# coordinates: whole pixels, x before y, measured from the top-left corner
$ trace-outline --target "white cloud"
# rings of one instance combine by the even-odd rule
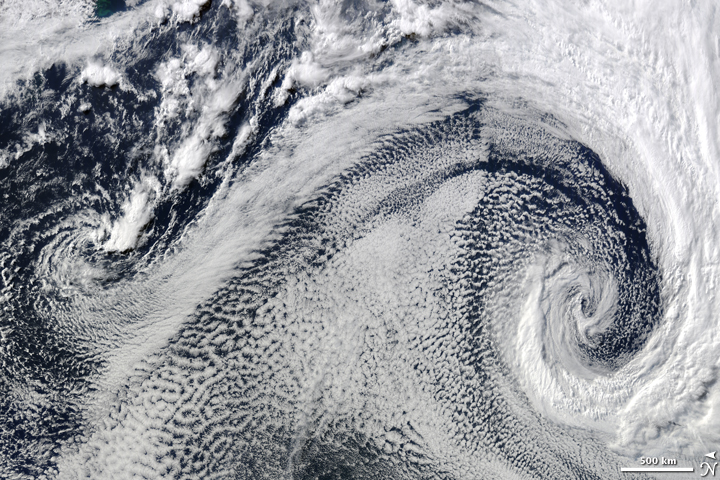
[[[80,78],[81,82],[87,83],[96,87],[101,87],[105,86],[110,87],[117,85],[119,83],[121,76],[115,69],[110,66],[102,64],[96,61],[90,61],[81,73]]]

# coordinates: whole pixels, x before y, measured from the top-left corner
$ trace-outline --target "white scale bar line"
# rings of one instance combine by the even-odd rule
[[[694,467],[623,467],[620,472],[653,472],[657,473],[666,472],[694,472]]]

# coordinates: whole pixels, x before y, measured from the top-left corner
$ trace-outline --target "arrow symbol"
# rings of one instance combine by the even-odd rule
[[[707,457],[714,459],[716,459],[716,450],[705,455]]]

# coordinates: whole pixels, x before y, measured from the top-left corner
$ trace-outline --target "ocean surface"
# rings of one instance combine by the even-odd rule
[[[720,445],[720,140],[720,14],[716,1],[365,1],[177,0],[2,0],[0,15],[0,479],[653,479],[620,468],[685,468],[685,472],[656,474],[660,478],[712,478]]]

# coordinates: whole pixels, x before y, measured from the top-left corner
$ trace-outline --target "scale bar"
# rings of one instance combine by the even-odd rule
[[[674,472],[694,472],[694,467],[623,467],[620,472],[646,472],[651,473]]]

